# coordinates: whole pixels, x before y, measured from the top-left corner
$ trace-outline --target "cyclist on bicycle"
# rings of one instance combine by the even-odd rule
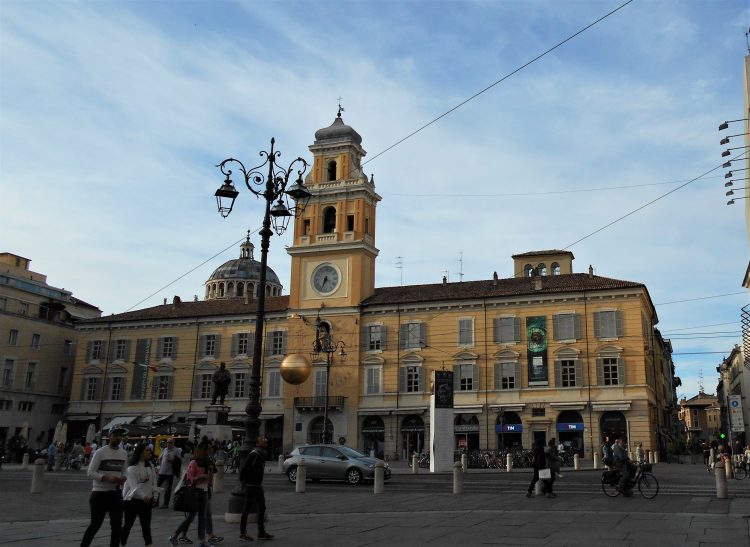
[[[625,441],[624,437],[618,437],[613,448],[613,460],[614,466],[620,473],[620,480],[618,484],[618,489],[624,496],[629,497],[633,495],[631,481],[633,470],[633,466],[627,454],[624,444]]]

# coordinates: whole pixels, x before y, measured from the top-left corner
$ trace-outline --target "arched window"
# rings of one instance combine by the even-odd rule
[[[555,276],[560,275],[560,266],[557,262],[553,262],[551,265],[551,267],[552,275]]]
[[[253,283],[249,283],[248,286],[248,292],[251,296],[256,297],[257,297],[257,295],[255,291],[255,284]]]
[[[336,209],[333,207],[327,207],[323,212],[323,233],[334,233],[336,226]]]
[[[542,263],[540,263],[537,267],[540,276],[546,276],[547,274],[547,269],[546,264]]]
[[[237,296],[240,297],[244,296],[244,284],[240,282],[240,283],[237,284]]]
[[[207,300],[210,296],[210,285],[206,285],[205,297]]]
[[[271,294],[271,288],[270,286],[266,286],[266,296],[270,296]]]
[[[227,288],[227,296],[230,297],[234,296],[234,284],[233,282],[229,282]]]
[[[533,273],[533,267],[529,264],[528,264],[524,266],[524,277],[532,277]]]
[[[331,160],[328,162],[327,169],[327,176],[328,176],[327,180],[330,181],[335,181],[336,179],[337,168],[337,164],[335,160]]]
[[[220,298],[224,297],[225,291],[225,286],[223,282],[219,284],[219,295],[218,293],[219,298]]]

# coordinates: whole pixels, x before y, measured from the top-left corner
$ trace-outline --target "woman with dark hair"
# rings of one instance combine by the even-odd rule
[[[198,535],[200,542],[200,547],[208,547],[206,540],[206,516],[208,493],[208,486],[212,481],[211,465],[208,448],[208,441],[202,441],[196,446],[186,472],[185,483],[190,485],[197,489],[199,493],[199,507],[197,512],[187,513],[185,518],[168,540],[172,546],[178,545],[178,538],[181,533],[185,535],[197,513],[198,517]]]
[[[124,523],[121,533],[121,545],[125,545],[137,515],[140,522],[145,545],[148,547],[152,546],[151,524],[152,510],[158,490],[156,482],[156,474],[151,464],[152,452],[148,444],[142,443],[136,446],[128,462],[128,466],[126,470],[126,481],[123,487],[123,497]]]

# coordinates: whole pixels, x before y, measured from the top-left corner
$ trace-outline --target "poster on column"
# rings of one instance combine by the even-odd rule
[[[548,385],[547,341],[546,316],[535,316],[526,318],[527,352],[529,385]]]

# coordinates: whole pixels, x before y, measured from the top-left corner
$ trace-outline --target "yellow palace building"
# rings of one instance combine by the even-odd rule
[[[587,458],[605,441],[623,434],[646,450],[662,449],[675,432],[675,379],[670,344],[655,328],[659,318],[644,284],[573,271],[573,253],[559,250],[527,252],[512,256],[515,277],[460,282],[375,288],[377,208],[380,197],[360,166],[365,153],[360,134],[345,124],[339,114],[331,125],[316,132],[312,146],[313,165],[305,183],[314,196],[294,224],[289,295],[283,295],[278,276],[268,268],[262,380],[262,426],[274,454],[290,451],[297,444],[320,441],[326,404],[331,439],[394,460],[423,449],[430,434],[429,401],[432,372],[442,370],[454,371],[454,429],[440,434],[455,436],[456,449],[529,448],[533,441],[557,437]],[[240,256],[217,268],[206,283],[204,300],[166,302],[160,306],[80,322],[77,358],[69,414],[76,423],[104,428],[116,420],[177,431],[204,422],[212,391],[211,375],[223,361],[233,378],[226,404],[231,408],[229,418],[240,431],[247,399],[260,265],[249,239],[241,245]],[[283,382],[280,370],[285,357],[301,353],[309,360],[318,321],[346,353],[345,360],[334,353],[328,379],[326,354],[313,360],[311,376],[298,386]]]

